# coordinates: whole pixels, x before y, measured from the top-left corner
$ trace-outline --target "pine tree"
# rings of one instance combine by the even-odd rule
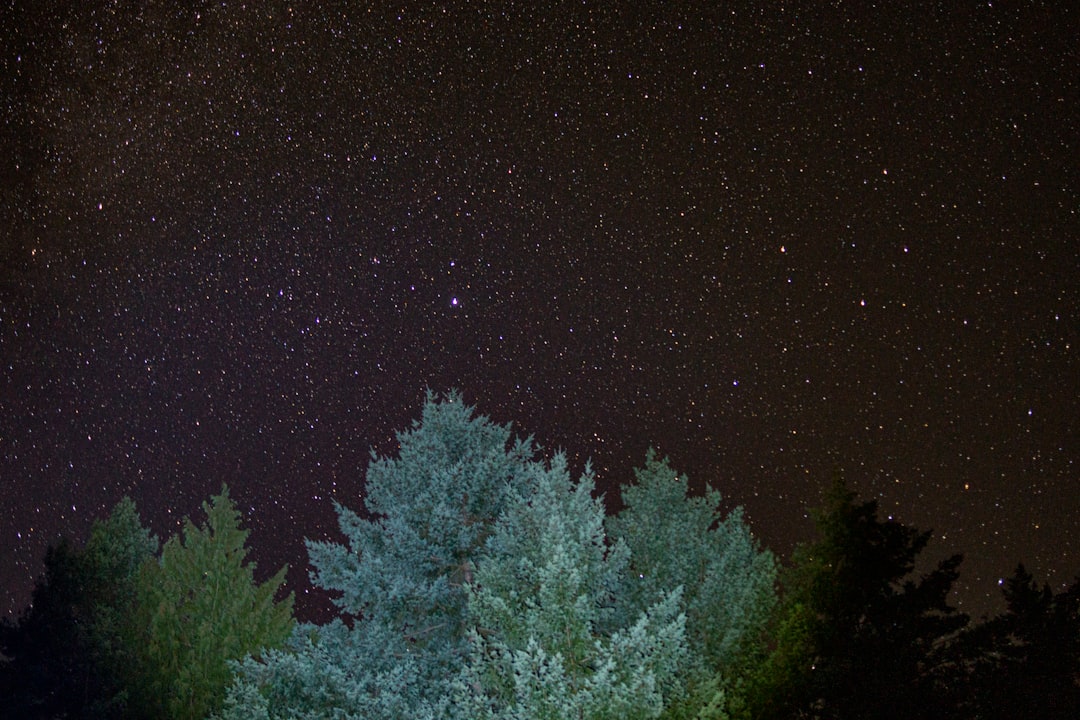
[[[92,579],[89,590],[93,599],[93,621],[88,624],[89,652],[98,671],[92,717],[125,717],[130,691],[125,685],[128,670],[135,661],[130,646],[124,641],[135,607],[139,571],[142,564],[153,559],[159,548],[159,541],[148,529],[142,526],[134,501],[128,496],[119,501],[107,520],[94,523],[84,554]]]
[[[255,584],[253,564],[245,563],[247,531],[240,528],[240,515],[225,489],[202,506],[208,520],[201,527],[186,518],[182,537],[174,536],[163,547],[160,559],[145,562],[139,571],[136,611],[128,640],[138,662],[133,669],[132,686],[137,690],[136,705],[148,715],[164,718],[203,718],[220,706],[233,674],[227,662],[282,643],[292,630],[292,595],[280,602],[274,600],[287,572],[285,566],[267,582]]]
[[[688,479],[671,468],[667,458],[661,459],[650,448],[643,468],[635,470],[636,484],[623,488],[624,510],[607,520],[611,536],[624,541],[630,550],[630,574],[622,599],[632,613],[640,612],[660,593],[681,587],[686,615],[686,633],[695,666],[686,675],[690,691],[680,711],[673,707],[667,716],[695,715],[711,701],[717,701],[722,687],[735,681],[742,655],[758,644],[775,603],[776,562],[772,554],[759,548],[739,509],[723,518],[719,510],[721,493],[710,489],[701,497],[689,497]]]
[[[478,565],[470,591],[470,614],[475,624],[473,662],[459,684],[459,697],[463,696],[462,716],[500,718],[655,718],[676,690],[678,673],[685,661],[684,617],[679,611],[680,591],[657,592],[650,606],[627,625],[620,625],[615,594],[623,587],[629,559],[628,547],[619,542],[609,545],[604,532],[602,505],[592,497],[593,481],[589,475],[573,485],[563,456],[557,455],[549,467],[533,464],[526,484],[518,487],[489,544],[492,553]]]

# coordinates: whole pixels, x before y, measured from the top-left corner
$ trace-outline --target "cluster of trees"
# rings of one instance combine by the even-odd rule
[[[780,580],[781,600],[766,637],[770,649],[748,671],[742,699],[744,712],[737,717],[772,720],[800,717],[830,719],[864,718],[989,719],[1031,717],[1063,719],[1080,717],[1080,579],[1056,596],[1046,585],[1040,590],[1022,564],[1004,584],[1005,614],[975,625],[947,602],[962,559],[958,554],[939,562],[933,571],[918,579],[912,578],[916,558],[927,545],[931,533],[920,533],[895,521],[879,521],[875,502],[861,502],[838,480],[814,516],[818,540],[799,547]]]
[[[1080,705],[1080,581],[1058,595],[1038,586],[1022,566],[1005,585],[1006,614],[975,626],[947,603],[961,558],[948,558],[921,579],[911,575],[930,535],[878,517],[874,503],[862,503],[838,481],[815,517],[819,539],[799,548],[786,569],[755,541],[739,511],[721,515],[716,491],[691,497],[687,479],[651,451],[622,496],[623,511],[606,517],[589,470],[574,480],[561,454],[545,460],[533,442],[483,418],[454,395],[427,400],[420,419],[400,435],[397,457],[372,459],[361,508],[336,507],[345,543],[308,542],[313,583],[334,593],[340,616],[325,625],[293,624],[291,597],[277,601],[284,571],[257,585],[245,557],[245,533],[225,490],[204,506],[208,520],[159,547],[126,499],[79,550],[63,544],[50,549],[31,609],[17,622],[0,628],[0,703],[11,717],[215,718],[219,720],[298,718],[632,719],[947,718],[1075,717]]]
[[[182,533],[163,544],[142,526],[133,501],[125,497],[106,520],[95,522],[85,547],[76,549],[66,541],[48,549],[44,575],[36,584],[31,605],[17,623],[0,623],[0,650],[5,656],[0,668],[0,705],[6,718],[204,718],[221,704],[233,674],[230,662],[284,642],[293,630],[292,596],[276,601],[287,567],[262,584],[254,583],[253,566],[245,561],[247,531],[241,530],[239,514],[225,489],[203,506],[207,521],[200,526],[187,519]]]

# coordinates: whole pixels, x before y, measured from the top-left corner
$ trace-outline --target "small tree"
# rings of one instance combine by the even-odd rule
[[[138,689],[137,705],[150,716],[174,718],[203,718],[220,706],[232,674],[227,661],[282,644],[292,630],[292,595],[280,602],[274,600],[288,569],[284,567],[268,581],[257,585],[253,578],[254,564],[245,563],[247,530],[241,530],[239,514],[225,489],[202,506],[208,520],[201,527],[186,519],[182,538],[176,535],[165,544],[160,559],[144,562],[139,573],[136,614],[129,639],[137,659],[132,682]]]

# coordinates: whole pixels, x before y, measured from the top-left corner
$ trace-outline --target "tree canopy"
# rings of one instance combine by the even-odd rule
[[[959,654],[964,660],[966,692],[962,696],[966,710],[972,717],[1009,718],[1029,715],[1050,720],[1074,719],[1080,706],[1080,577],[1056,594],[1047,585],[1039,586],[1021,563],[1001,587],[1007,604],[1005,613],[971,629],[962,639]]]
[[[47,548],[44,575],[36,585],[29,611],[17,622],[0,624],[0,649],[9,659],[0,672],[0,689],[8,718],[79,717],[83,718],[118,717],[126,714],[129,694],[122,674],[133,664],[129,646],[124,639],[125,628],[134,609],[136,580],[139,567],[158,550],[158,540],[141,524],[134,502],[126,497],[119,502],[107,519],[95,521],[85,548],[78,548],[66,540]]]
[[[466,689],[471,691],[462,717],[491,718],[657,718],[676,690],[676,678],[686,661],[685,617],[681,612],[681,588],[658,593],[641,613],[618,612],[618,599],[628,580],[630,549],[622,542],[609,543],[605,535],[603,507],[592,495],[595,486],[589,474],[573,484],[563,456],[557,455],[549,467],[533,464],[526,484],[516,490],[489,543],[490,553],[477,568],[475,582],[469,584],[474,648]]]
[[[346,543],[309,543],[314,583],[337,593],[342,617],[326,625],[300,628],[286,649],[244,662],[223,716],[312,717],[658,717],[670,703],[688,694],[680,671],[690,666],[687,617],[695,617],[693,634],[704,648],[718,632],[716,661],[729,659],[769,610],[773,576],[772,557],[759,550],[737,514],[727,519],[693,552],[708,568],[705,579],[690,581],[692,572],[657,574],[646,585],[636,580],[631,542],[647,548],[633,516],[618,529],[626,538],[609,536],[591,474],[572,481],[563,456],[544,461],[531,441],[513,438],[509,428],[490,423],[452,393],[442,398],[428,396],[419,421],[398,436],[399,450],[395,458],[373,458],[367,476],[364,515],[339,504],[337,510]],[[689,500],[683,483],[674,512],[705,512],[695,520],[706,529],[720,518]],[[662,493],[634,495],[635,512],[656,515],[649,503],[673,500]],[[704,595],[723,590],[724,615],[712,617]],[[724,584],[752,583],[744,593]],[[688,585],[693,594],[692,610],[684,596]],[[669,541],[680,530],[668,528]]]
[[[308,542],[312,583],[333,593],[342,616],[325,626],[300,628],[285,651],[245,663],[225,717],[247,717],[253,708],[238,700],[242,694],[268,704],[270,717],[435,717],[445,714],[451,694],[451,683],[468,658],[467,588],[512,487],[522,482],[536,450],[530,441],[512,438],[510,429],[478,416],[453,393],[440,403],[429,395],[419,421],[397,436],[399,448],[396,458],[373,457],[367,473],[362,508],[356,510],[335,503],[345,543]],[[252,683],[260,689],[257,699],[251,688]]]
[[[286,568],[257,583],[241,517],[226,488],[203,504],[204,522],[184,521],[182,532],[161,545],[140,522],[133,500],[124,498],[105,520],[95,522],[85,547],[63,540],[50,547],[29,609],[15,622],[0,622],[0,704],[6,718],[40,718],[395,719],[663,718],[667,720],[1011,718],[1030,713],[1052,720],[1074,717],[1080,704],[1080,579],[1054,592],[1020,565],[1002,586],[1007,611],[974,626],[949,603],[962,558],[946,557],[921,576],[915,571],[932,535],[879,516],[875,501],[863,502],[838,478],[813,516],[817,538],[796,548],[785,568],[755,540],[740,508],[724,515],[719,491],[691,492],[689,480],[652,449],[622,493],[622,510],[606,516],[590,468],[575,479],[562,452],[547,456],[535,443],[478,414],[455,393],[427,397],[418,420],[397,436],[398,448],[390,457],[371,456],[361,496],[336,505],[341,540],[308,542],[312,584],[332,592],[339,613],[327,624],[294,624],[291,596],[280,598]]]

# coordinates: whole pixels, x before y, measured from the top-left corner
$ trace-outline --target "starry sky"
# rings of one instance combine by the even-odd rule
[[[590,2],[217,2],[9,0],[0,11],[2,112],[0,271],[0,615],[25,607],[46,546],[64,533],[78,540],[127,493],[158,535],[168,536],[226,481],[252,532],[249,543],[263,576],[288,561],[301,617],[319,617],[326,599],[307,591],[305,538],[338,538],[331,498],[358,508],[370,451],[394,453],[394,433],[418,417],[426,390],[458,389],[481,412],[568,454],[577,469],[590,459],[600,488],[613,492],[654,445],[698,486],[718,487],[727,507],[744,506],[756,536],[781,555],[812,535],[807,513],[837,471],[884,515],[934,532],[927,559],[965,553],[956,601],[976,616],[999,601],[998,581],[1021,562],[1056,589],[1080,573],[1080,325],[1079,14],[1064,2]]]

